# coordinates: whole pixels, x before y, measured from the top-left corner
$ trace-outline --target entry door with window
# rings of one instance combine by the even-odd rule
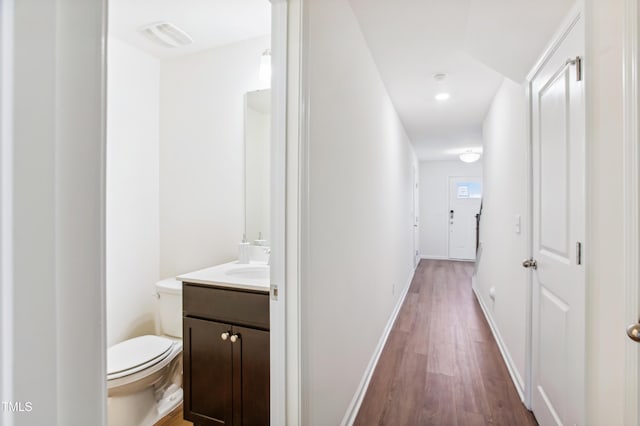
[[[533,224],[532,257],[522,264],[532,270],[532,409],[540,425],[585,425],[585,269],[583,256],[585,231],[585,124],[584,83],[580,62],[584,51],[584,25],[582,15],[577,15],[571,28],[544,62],[531,81],[532,131]]]
[[[449,245],[448,254],[450,259],[467,260],[475,260],[476,256],[476,216],[479,212],[482,194],[482,183],[480,177],[449,177],[449,210],[448,214],[449,228]]]

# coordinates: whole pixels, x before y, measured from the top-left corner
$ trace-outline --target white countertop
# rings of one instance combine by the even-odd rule
[[[263,262],[252,262],[248,264],[240,264],[236,261],[180,275],[176,277],[177,281],[247,290],[269,292],[270,290],[269,265]]]

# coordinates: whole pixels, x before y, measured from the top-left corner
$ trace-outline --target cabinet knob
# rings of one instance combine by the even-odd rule
[[[235,334],[230,337],[231,342],[233,343],[237,342],[240,338],[241,337],[237,334]]]
[[[229,332],[225,332],[221,334],[221,339],[225,341],[229,338],[230,334]],[[233,342],[233,338],[232,336],[232,340]]]

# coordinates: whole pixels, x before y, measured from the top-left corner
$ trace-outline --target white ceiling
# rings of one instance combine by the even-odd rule
[[[349,0],[392,100],[421,161],[452,159],[466,148],[482,146],[482,122],[496,92],[505,76],[521,83],[572,5],[572,0]],[[450,92],[451,100],[444,102],[435,101],[434,96],[440,91]],[[438,73],[447,73],[447,78],[440,83],[432,77]]]
[[[124,41],[161,58],[177,56],[237,42],[270,34],[271,6],[269,0],[109,0],[109,32]],[[177,48],[168,48],[157,46],[137,32],[140,27],[157,21],[167,21],[174,24],[194,38],[194,43],[188,46]]]

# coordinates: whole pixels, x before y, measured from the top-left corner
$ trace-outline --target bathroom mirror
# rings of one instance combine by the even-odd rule
[[[270,160],[271,146],[270,142],[271,102],[271,91],[268,89],[249,92],[245,95],[245,124],[244,128],[245,140],[245,234],[248,241],[252,243],[257,240],[265,240],[265,244],[269,245],[270,235]]]

